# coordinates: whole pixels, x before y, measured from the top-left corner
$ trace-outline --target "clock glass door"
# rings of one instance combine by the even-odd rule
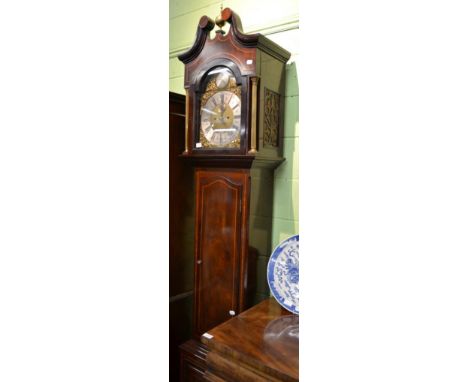
[[[213,69],[209,72],[205,81],[205,87],[200,100],[200,118],[199,141],[197,147],[208,148],[240,148],[241,120],[241,86],[237,86],[235,77],[231,71],[225,67],[218,67]]]

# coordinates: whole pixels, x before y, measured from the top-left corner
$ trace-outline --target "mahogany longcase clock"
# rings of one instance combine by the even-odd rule
[[[274,169],[283,161],[281,140],[283,119],[285,65],[290,56],[288,52],[261,34],[244,34],[239,17],[230,8],[224,8],[216,20],[219,30],[213,31],[216,23],[205,15],[199,20],[194,46],[178,57],[185,65],[184,84],[186,91],[186,116],[185,149],[181,156],[194,164],[195,172],[195,223],[193,325],[194,340],[181,346],[181,368],[182,380],[196,379],[204,374],[203,347],[197,340],[206,332],[268,296],[265,272],[266,261],[271,252],[271,235]],[[221,29],[226,22],[230,25],[227,33]]]

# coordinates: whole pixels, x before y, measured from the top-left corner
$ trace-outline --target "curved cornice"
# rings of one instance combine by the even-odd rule
[[[214,28],[214,21],[206,16],[202,16],[198,24],[195,42],[191,48],[185,52],[178,55],[179,60],[181,60],[185,64],[191,61],[199,55],[203,48],[210,31]]]
[[[223,20],[231,24],[230,33],[232,33],[237,41],[242,45],[247,46],[256,46],[261,35],[258,33],[248,34],[244,34],[241,21],[237,14],[229,8],[224,8],[221,13],[221,16]]]
[[[236,25],[238,30],[240,24],[241,33],[247,36],[261,34],[262,36],[266,36],[284,32],[299,29],[299,17],[297,14],[293,14],[281,19],[275,21],[266,26],[261,24],[253,25],[249,28],[249,34],[245,34],[242,30],[242,25],[239,18],[236,19],[237,25]],[[191,45],[185,45],[183,46],[175,47],[169,51],[169,58],[171,59],[177,57],[182,54],[189,51]],[[198,39],[199,29],[197,29],[197,36],[195,42]],[[205,36],[205,42],[209,32]]]

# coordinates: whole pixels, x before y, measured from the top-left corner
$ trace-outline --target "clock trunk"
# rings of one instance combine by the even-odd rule
[[[195,297],[194,333],[197,338],[210,329],[225,321],[244,308],[246,298],[241,277],[246,274],[248,249],[247,244],[247,234],[250,188],[250,177],[249,170],[243,169],[210,169],[198,168],[195,174],[196,202]],[[248,283],[253,280],[243,280]]]

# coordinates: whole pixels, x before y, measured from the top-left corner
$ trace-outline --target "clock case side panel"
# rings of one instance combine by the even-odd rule
[[[196,206],[195,255],[195,275],[193,325],[193,337],[198,340],[204,332],[229,319],[231,310],[237,314],[245,309],[247,299],[246,294],[249,284],[246,276],[248,271],[248,220],[249,214],[250,180],[249,171],[244,169],[195,168]],[[233,245],[230,252],[225,244],[215,243],[218,234],[229,244]],[[217,192],[206,192],[206,188],[212,185],[219,182]],[[218,214],[214,214],[209,208],[210,203],[218,203]],[[229,257],[226,261],[221,257],[228,252]],[[232,218],[232,214],[236,215],[233,225]],[[227,281],[230,285],[221,285]],[[223,188],[229,191],[223,192]],[[212,239],[207,241],[207,237]],[[232,274],[232,278],[227,277]]]
[[[251,106],[249,100],[251,99],[250,76],[244,75],[235,62],[225,58],[218,58],[207,63],[200,67],[198,71],[192,75],[194,79],[189,87],[190,101],[190,117],[192,122],[189,127],[190,142],[189,151],[189,155],[221,155],[225,154],[234,155],[247,155],[250,136],[250,122]],[[200,140],[201,120],[201,115],[200,111],[201,105],[201,97],[204,91],[208,74],[211,70],[220,67],[224,67],[229,69],[233,74],[236,80],[237,85],[241,87],[241,117],[240,140],[240,146],[238,149],[230,148],[197,148],[196,145]]]
[[[258,137],[257,139],[258,151],[257,158],[264,159],[281,160],[283,153],[284,121],[285,87],[286,72],[285,71],[285,62],[259,49],[257,53],[257,70],[259,79],[257,89],[257,97],[258,101],[257,106],[257,115]],[[274,133],[275,138],[273,143],[271,137],[270,133]],[[267,104],[267,98],[274,101]]]
[[[274,179],[274,169],[268,166],[259,165],[254,164],[250,171],[251,177],[250,209],[249,212],[249,251],[251,254],[249,257],[253,262],[250,266],[251,275],[249,277],[254,281],[251,285],[252,290],[250,294],[249,305],[253,305],[269,297],[269,289],[266,276],[266,272],[268,261],[272,251],[271,243],[272,235],[273,205]]]

